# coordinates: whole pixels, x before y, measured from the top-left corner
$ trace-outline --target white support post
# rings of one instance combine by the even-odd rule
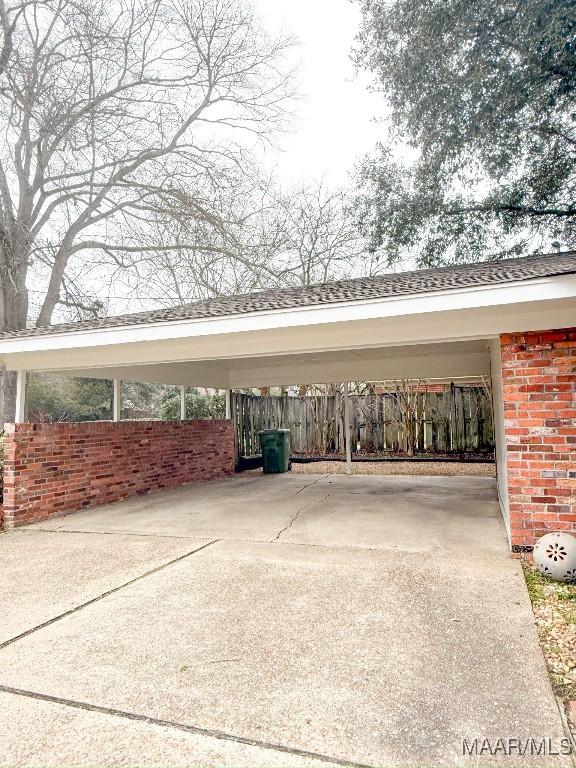
[[[186,420],[186,386],[181,384],[180,389],[180,420],[182,421]]]
[[[15,418],[15,423],[24,423],[26,416],[26,395],[27,375],[27,371],[23,370],[17,370],[16,389]]]
[[[344,411],[345,433],[346,470],[347,475],[352,473],[351,442],[350,417],[349,390],[349,382],[345,381],[344,384]]]
[[[121,380],[117,379],[113,379],[113,422],[119,422],[121,418]]]
[[[225,418],[230,420],[231,416],[231,391],[232,390],[229,389],[225,390]]]

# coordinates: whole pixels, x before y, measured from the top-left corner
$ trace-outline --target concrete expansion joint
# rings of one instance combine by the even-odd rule
[[[196,540],[198,536],[173,534],[160,534],[131,532],[119,530],[117,531],[97,531],[80,529],[64,528],[57,529],[47,528],[26,528],[11,529],[10,534],[30,533],[45,533],[85,535],[108,536],[123,536],[143,538],[173,539],[184,540]]]
[[[85,602],[80,604],[37,625],[19,634],[0,643],[0,651],[6,647],[36,632],[84,609],[131,585],[171,566],[196,554],[210,546],[220,541],[220,539],[214,539],[154,568],[143,573],[130,580],[108,590]]]
[[[37,692],[6,686],[0,683],[0,693],[4,693],[66,706],[77,709],[113,716],[157,726],[174,729],[201,736],[234,742],[258,748],[274,751],[327,763],[344,766],[348,768],[377,768],[372,765],[351,761],[285,745],[262,741],[218,730],[153,717],[141,714]]]

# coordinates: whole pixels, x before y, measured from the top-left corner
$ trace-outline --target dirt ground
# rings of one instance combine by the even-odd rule
[[[436,462],[432,461],[420,462],[410,461],[390,462],[385,461],[381,462],[352,462],[352,473],[359,475],[407,475],[430,476],[472,476],[495,477],[495,465],[491,463]],[[321,461],[303,464],[299,463],[292,463],[292,472],[296,474],[346,474],[346,462],[330,461]],[[254,470],[256,474],[262,470]]]

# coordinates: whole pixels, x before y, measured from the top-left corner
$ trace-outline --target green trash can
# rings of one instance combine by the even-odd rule
[[[290,470],[290,429],[268,429],[259,432],[259,436],[263,461],[263,471],[268,474],[275,473],[284,473]]]

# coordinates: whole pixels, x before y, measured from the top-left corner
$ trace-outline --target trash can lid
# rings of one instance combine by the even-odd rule
[[[291,429],[282,428],[280,429],[270,429],[260,430],[258,434],[260,435],[265,434],[285,433],[289,433]]]

